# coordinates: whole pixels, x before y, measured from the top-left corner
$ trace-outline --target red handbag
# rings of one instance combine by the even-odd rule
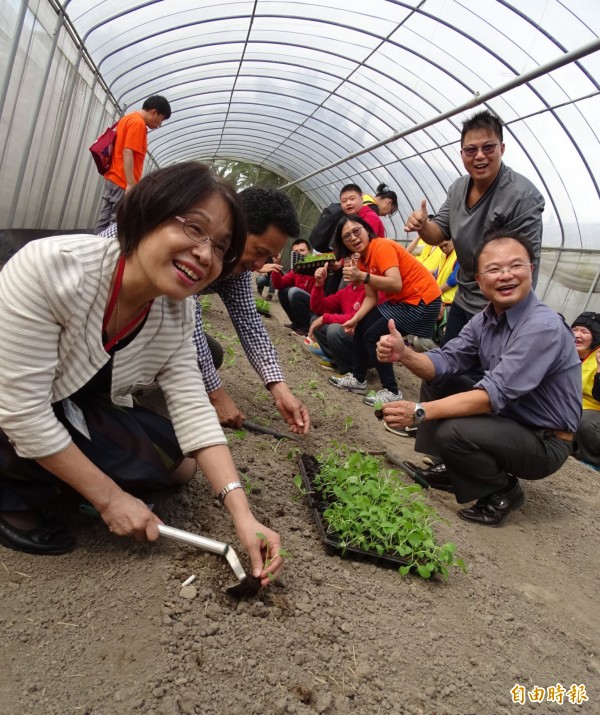
[[[118,121],[111,127],[107,128],[104,132],[89,148],[98,171],[102,176],[106,173],[110,167],[112,158],[115,140],[117,135],[116,130]]]

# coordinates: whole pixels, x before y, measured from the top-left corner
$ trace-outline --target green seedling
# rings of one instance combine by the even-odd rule
[[[265,555],[264,568],[268,568],[273,562],[275,557],[271,557],[269,544],[267,539],[265,535],[261,532],[257,532],[256,535],[260,540],[262,542],[262,546],[265,550]],[[285,548],[280,548],[278,555],[282,558],[289,558],[289,553]],[[269,580],[273,581],[277,580],[275,576],[269,573]]]
[[[301,496],[303,496],[309,493],[308,490],[305,489],[303,485],[302,478],[300,474],[296,474],[293,480],[295,485],[299,491]]]
[[[312,273],[314,269],[312,264],[317,264],[323,266],[327,263],[335,261],[335,255],[332,253],[326,253],[324,254],[311,254],[307,256],[301,261],[297,262],[294,267],[294,271],[298,273]]]
[[[266,300],[257,296],[255,299],[255,304],[258,312],[266,315],[270,315],[270,303]]]
[[[234,432],[234,435],[236,438],[241,440],[246,438],[248,435],[247,431],[243,429],[239,429]]]
[[[426,503],[420,486],[405,484],[398,479],[399,472],[386,468],[380,457],[341,449],[337,446],[326,453],[317,455],[319,470],[313,481],[314,489],[328,506],[322,514],[330,533],[336,535],[342,548],[354,547],[381,555],[399,556],[408,562],[398,570],[403,576],[414,570],[426,580],[437,573],[447,578],[451,566],[467,571],[463,560],[455,556],[455,544],[437,545],[432,527],[442,520],[434,508]]]
[[[289,460],[294,460],[296,459],[298,454],[302,453],[302,449],[299,447],[293,447],[289,449],[285,457]]]
[[[236,357],[235,349],[229,344],[225,349],[224,357],[224,361],[226,365],[231,367],[235,365],[237,355]]]
[[[350,416],[347,416],[344,421],[344,433],[347,433],[351,426],[352,426],[354,422],[354,418]]]
[[[374,409],[374,413],[377,419],[382,421],[384,416],[383,411],[383,404],[380,400],[373,404]]]
[[[244,486],[244,490],[246,494],[246,495],[250,495],[254,489],[254,485],[250,478],[247,474],[243,474],[239,475],[241,476],[241,480]]]
[[[212,308],[212,304],[211,299],[209,295],[201,295],[196,298],[201,307],[203,312],[209,312]]]

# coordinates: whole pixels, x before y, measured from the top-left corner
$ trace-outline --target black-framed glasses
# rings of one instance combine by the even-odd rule
[[[357,239],[361,234],[362,229],[363,231],[363,227],[359,226],[357,226],[341,237],[343,241],[350,240],[351,236],[353,236]]]
[[[475,157],[480,150],[487,156],[493,153],[500,142],[493,143],[487,143],[479,147],[475,146],[469,146],[461,148],[461,152],[465,155],[469,157]]]
[[[197,223],[176,215],[174,218],[181,223],[185,235],[193,241],[199,244],[203,244],[210,243],[217,258],[224,263],[232,263],[236,261],[237,257],[232,249],[226,245],[215,241],[210,234]]]
[[[493,278],[499,277],[505,273],[509,273],[516,275],[522,273],[531,267],[532,263],[516,263],[509,266],[497,267],[493,267],[487,270],[479,272],[479,275],[487,275]]]

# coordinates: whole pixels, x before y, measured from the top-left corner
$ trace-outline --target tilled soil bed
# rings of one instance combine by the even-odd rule
[[[256,433],[228,430],[231,448],[256,514],[280,532],[290,556],[281,580],[251,600],[235,601],[224,590],[236,580],[224,559],[164,540],[144,546],[111,536],[102,523],[80,513],[75,499],[68,499],[60,506],[78,538],[78,550],[64,557],[35,557],[0,548],[1,625],[4,643],[0,651],[0,714],[179,715],[236,715],[296,713],[442,715],[501,715],[505,713],[600,713],[599,494],[600,475],[570,458],[561,471],[547,480],[525,483],[526,503],[502,529],[487,529],[459,521],[453,496],[429,490],[427,499],[447,521],[436,528],[440,542],[454,541],[469,573],[453,569],[448,580],[425,581],[414,575],[402,578],[395,570],[326,554],[308,505],[295,486],[296,450],[316,455],[336,440],[354,449],[390,451],[399,458],[415,458],[412,441],[389,434],[360,398],[327,385],[327,376],[297,338],[283,328],[284,315],[275,300],[267,326],[276,344],[290,385],[309,407],[314,425],[306,438],[282,441]],[[288,431],[244,356],[217,297],[207,315],[213,333],[228,346],[222,381],[250,419]],[[151,496],[156,511],[167,524],[232,543],[248,567],[228,517],[199,476],[189,488]],[[532,702],[526,693],[556,685],[584,685],[588,703]],[[398,367],[399,382],[408,398],[417,397],[418,381]],[[525,699],[525,704],[514,703],[511,688],[524,685]],[[194,588],[182,592],[181,583],[195,573]],[[160,405],[159,394],[145,399]]]

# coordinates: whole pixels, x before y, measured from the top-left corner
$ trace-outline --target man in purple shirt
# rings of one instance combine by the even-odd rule
[[[511,512],[525,502],[519,479],[541,479],[557,471],[571,453],[573,438],[581,417],[581,370],[572,335],[561,317],[537,298],[532,290],[533,248],[527,238],[504,231],[486,236],[474,255],[474,270],[478,284],[489,305],[470,320],[457,337],[438,350],[420,354],[406,348],[401,336],[390,322],[391,334],[381,338],[377,350],[378,360],[400,362],[424,381],[421,403],[403,401],[390,403],[383,408],[385,422],[394,427],[419,426],[415,450],[436,456],[439,462],[428,470],[408,461],[404,463],[405,471],[416,480],[431,487],[454,493],[459,504],[474,500],[475,504],[458,512],[462,519],[489,526],[500,526]],[[474,367],[483,371],[483,378],[475,382],[466,376]]]

